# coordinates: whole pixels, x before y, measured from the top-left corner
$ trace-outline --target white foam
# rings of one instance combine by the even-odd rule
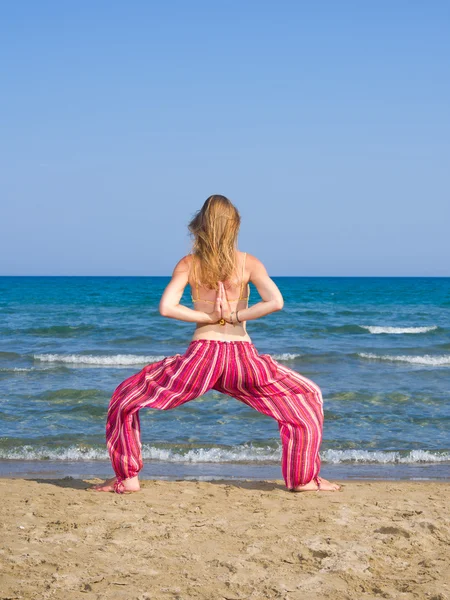
[[[418,356],[410,355],[379,355],[372,353],[357,353],[361,358],[372,359],[384,361],[399,362],[403,362],[413,364],[431,366],[450,366],[450,356],[443,355],[439,356],[427,355]]]
[[[367,330],[373,334],[415,334],[424,333],[435,330],[439,327],[435,326],[411,327],[390,327],[361,325],[360,327]]]
[[[287,353],[283,353],[281,354],[277,354],[271,355],[274,360],[286,361],[293,360],[298,357],[302,356],[301,354]]]
[[[143,365],[163,360],[166,356],[155,356],[151,355],[147,356],[141,355],[124,354],[114,355],[81,355],[71,354],[67,355],[57,354],[34,354],[33,358],[42,362],[77,364],[100,366],[115,366]]]
[[[126,366],[133,365],[148,364],[163,360],[166,356],[158,355],[152,355],[146,356],[142,355],[122,354],[109,356],[107,355],[81,355],[71,354],[67,355],[59,354],[34,354],[33,358],[42,362],[56,363],[75,364],[102,366]],[[285,353],[272,355],[273,360],[288,361],[301,356],[301,354]]]
[[[63,460],[80,461],[103,460],[109,459],[106,449],[82,448],[75,446],[64,448],[35,447],[26,445],[9,449],[0,450],[0,459],[23,460],[52,460],[56,461]]]
[[[249,444],[228,448],[198,448],[185,451],[157,448],[145,443],[142,448],[143,459],[172,463],[279,463],[281,459],[281,448],[279,444],[275,447],[254,447]],[[399,452],[371,451],[354,449],[342,450],[330,450],[320,452],[322,463],[338,464],[345,463],[374,464],[405,464],[450,462],[450,453],[431,452],[427,450],[412,450],[403,456]],[[0,450],[0,460],[24,460],[85,461],[108,460],[108,454],[106,448],[96,448],[73,446],[66,448],[33,447],[28,445],[9,449]]]
[[[150,460],[179,463],[185,462],[196,463],[225,463],[248,462],[278,462],[281,458],[281,451],[279,447],[274,449],[269,447],[261,448],[255,448],[250,445],[246,445],[229,448],[205,448],[192,449],[185,452],[174,450],[157,448],[143,443],[142,450],[143,460]],[[0,451],[0,459],[31,460],[70,460],[75,461],[108,460],[108,455],[106,448],[94,448],[73,446],[64,448],[33,447],[28,445]]]
[[[321,459],[325,462],[333,464],[337,464],[346,462],[365,463],[392,464],[436,463],[450,461],[450,452],[440,453],[435,453],[425,450],[413,450],[403,456],[398,452],[373,451],[357,450],[327,450],[320,453]]]
[[[144,444],[143,449],[143,457],[152,460],[168,462],[212,463],[259,462],[270,462],[279,461],[281,457],[281,451],[279,447],[275,448],[266,447],[260,448],[245,444],[241,446],[229,448],[205,448],[192,449],[183,454],[172,450],[155,448]]]

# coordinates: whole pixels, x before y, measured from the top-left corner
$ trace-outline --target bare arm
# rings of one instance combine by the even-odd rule
[[[188,322],[202,323],[203,324],[216,323],[221,317],[220,308],[221,310],[221,296],[217,294],[216,301],[213,312],[209,313],[195,310],[181,304],[180,303],[185,287],[188,283],[189,273],[189,259],[185,257],[177,263],[174,269],[171,280],[165,289],[161,298],[159,306],[159,311],[162,316]]]
[[[238,317],[240,321],[245,321],[254,320],[276,311],[282,310],[284,303],[282,295],[277,286],[269,276],[262,262],[255,257],[248,255],[249,260],[247,264],[250,268],[250,280],[255,286],[262,299],[263,300],[248,308],[243,309],[238,311]]]

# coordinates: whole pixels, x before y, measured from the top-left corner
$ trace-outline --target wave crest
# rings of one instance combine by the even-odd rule
[[[346,450],[330,450],[321,453],[325,462],[333,464],[347,463],[384,464],[404,464],[427,463],[437,463],[450,461],[450,452],[431,452],[427,450],[412,450],[405,454],[395,451],[390,452],[384,451]]]
[[[145,356],[141,355],[124,354],[112,355],[83,355],[71,354],[67,355],[57,354],[36,354],[32,356],[36,360],[43,362],[76,364],[96,366],[119,366],[143,365],[156,362],[163,360],[166,356],[154,355]]]
[[[377,326],[361,325],[360,327],[368,331],[372,334],[416,334],[425,333],[439,329],[436,325],[431,326],[411,327],[401,327],[381,326]]]
[[[24,333],[36,336],[65,337],[72,337],[80,335],[80,334],[89,333],[95,330],[96,326],[88,324],[81,324],[77,325],[53,325],[45,327],[35,327],[22,330]]]
[[[172,463],[277,463],[281,460],[281,448],[278,443],[275,448],[270,446],[258,447],[248,444],[226,448],[221,447],[184,449],[176,448],[171,449],[154,447],[148,444],[143,444],[142,453],[144,460]],[[408,452],[388,451],[368,451],[359,449],[335,450],[330,449],[321,452],[321,459],[323,463],[336,464],[347,463],[370,464],[405,464],[450,462],[450,452],[434,452],[427,450],[412,450]],[[25,460],[84,461],[108,460],[108,453],[104,446],[94,447],[78,445],[56,448],[52,447],[24,445],[6,449],[0,449],[0,460]]]
[[[286,361],[293,360],[303,355],[299,354],[291,353],[283,353],[281,354],[275,354],[271,355],[274,360]]]
[[[430,366],[450,366],[450,356],[440,355],[442,356],[435,355],[435,356],[426,354],[421,356],[409,355],[379,355],[372,353],[358,353],[359,357],[371,360],[387,361],[394,362],[401,362],[411,364]]]
[[[121,366],[144,365],[156,362],[162,360],[167,357],[160,355],[137,355],[129,354],[107,355],[86,355],[70,354],[66,355],[60,354],[36,354],[32,356],[36,360],[41,362],[56,363],[75,364],[97,366]],[[301,356],[301,354],[291,353],[272,354],[273,360],[288,361]]]

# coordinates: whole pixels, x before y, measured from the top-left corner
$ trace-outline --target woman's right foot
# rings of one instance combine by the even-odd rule
[[[329,481],[318,476],[306,484],[292,488],[293,492],[321,491],[339,491],[342,487],[338,484],[336,484]]]
[[[121,492],[118,493],[127,493],[136,492],[140,490],[139,480],[136,475],[135,477],[123,480],[116,486],[117,478],[115,477],[107,480],[101,484],[97,484],[87,489],[90,490],[104,492],[117,492],[116,487],[118,487]]]

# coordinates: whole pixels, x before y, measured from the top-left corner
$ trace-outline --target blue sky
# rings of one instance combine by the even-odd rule
[[[0,160],[1,223],[0,228],[0,275],[167,275],[190,247],[186,224],[207,197],[214,192],[229,196],[243,215],[239,247],[261,258],[272,275],[339,275],[450,276],[450,180],[450,38],[448,34],[450,5],[447,1],[307,2],[102,1],[70,3],[43,0],[2,3],[0,9]]]

